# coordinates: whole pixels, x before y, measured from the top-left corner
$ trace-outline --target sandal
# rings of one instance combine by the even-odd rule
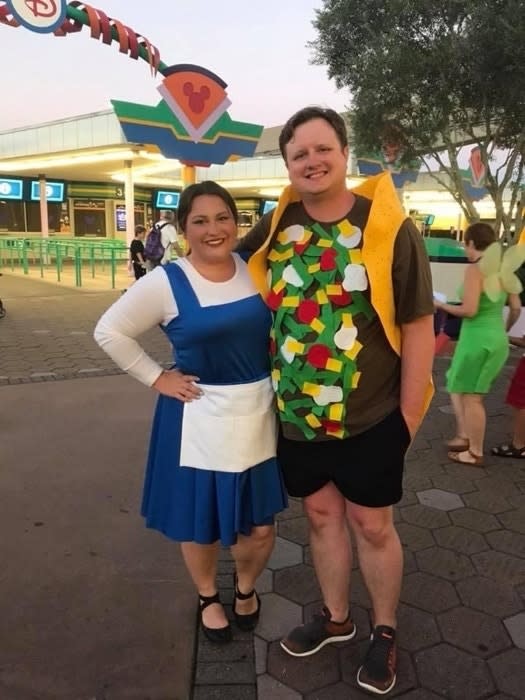
[[[456,436],[445,443],[446,447],[450,450],[456,452],[468,451],[470,442],[468,438],[464,438]]]
[[[449,451],[447,455],[449,460],[453,461],[453,462],[468,466],[483,467],[483,456],[475,454],[469,449],[463,451],[466,452],[472,457],[473,461],[467,461],[460,458],[461,452]]]
[[[212,628],[205,626],[202,617],[203,611],[210,605],[221,602],[218,592],[211,596],[204,596],[199,593],[200,605],[200,625],[204,634],[210,642],[217,644],[222,644],[230,642],[232,639],[232,631],[229,622],[225,627],[219,628]]]
[[[492,454],[499,457],[506,457],[520,459],[525,459],[525,447],[519,448],[514,447],[512,444],[503,444],[496,447],[493,447],[491,451]]]
[[[242,631],[251,631],[255,629],[259,619],[261,607],[261,601],[255,589],[246,594],[240,592],[238,586],[238,582],[236,573],[234,573],[234,599],[232,608],[234,617],[237,625]],[[236,600],[247,600],[255,595],[257,602],[257,608],[253,613],[245,614],[240,614],[236,612]]]

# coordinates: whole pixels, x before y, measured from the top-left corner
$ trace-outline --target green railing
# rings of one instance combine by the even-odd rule
[[[82,287],[82,276],[87,273],[93,278],[100,274],[109,275],[112,290],[115,288],[117,266],[128,260],[128,249],[125,241],[113,239],[93,240],[39,238],[27,238],[0,236],[0,269],[22,270],[25,274],[29,274],[30,269],[39,268],[41,277],[44,277],[46,272],[55,272],[57,281],[61,281],[64,267],[73,268],[76,287]]]
[[[117,239],[87,239],[29,237],[25,238],[0,236],[0,268],[23,270],[24,274],[29,274],[30,268],[40,270],[40,276],[54,272],[57,281],[61,281],[64,267],[73,268],[75,285],[81,288],[83,276],[88,274],[92,279],[101,274],[109,277],[111,288],[115,290],[117,268],[127,261],[129,256],[128,249],[125,241]],[[457,258],[458,262],[466,258],[463,244],[451,239],[425,238],[424,242],[429,257]]]

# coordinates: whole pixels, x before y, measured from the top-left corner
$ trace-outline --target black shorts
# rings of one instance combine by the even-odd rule
[[[341,440],[319,441],[315,442],[290,440],[279,434],[277,454],[289,495],[295,497],[305,497],[314,493],[332,481],[346,499],[357,504],[370,507],[382,507],[391,505],[401,500],[404,458],[410,442],[410,435],[400,409],[396,408],[393,412],[371,428],[358,435]]]

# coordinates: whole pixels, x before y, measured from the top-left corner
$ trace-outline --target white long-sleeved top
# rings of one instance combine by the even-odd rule
[[[177,302],[164,268],[160,266],[137,281],[105,312],[96,325],[94,333],[95,340],[120,368],[148,386],[152,386],[163,371],[162,366],[147,354],[136,339],[143,333],[158,325],[166,325],[178,315]],[[245,263],[237,254],[233,254],[236,270],[234,276],[226,282],[211,282],[200,275],[186,258],[181,258],[172,263],[180,266],[187,276],[201,306],[209,306],[225,304],[249,297],[256,293]]]

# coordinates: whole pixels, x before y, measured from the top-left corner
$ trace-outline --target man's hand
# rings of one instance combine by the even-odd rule
[[[204,393],[197,384],[200,378],[192,375],[186,375],[177,370],[164,370],[154,383],[153,387],[162,394],[179,400],[185,402],[190,402],[201,397]]]

